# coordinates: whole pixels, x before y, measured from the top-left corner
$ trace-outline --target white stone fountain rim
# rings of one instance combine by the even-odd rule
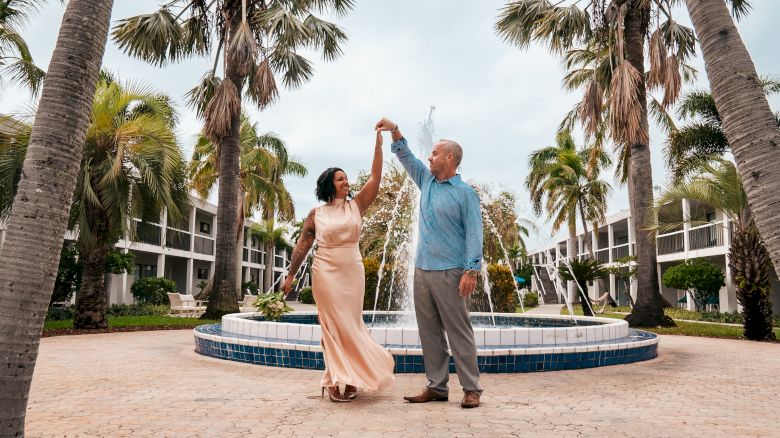
[[[609,318],[576,316],[577,321],[599,322],[599,325],[563,327],[538,327],[474,328],[475,340],[477,348],[502,349],[528,345],[543,347],[584,345],[614,340],[629,337],[628,323],[624,320]],[[283,322],[260,321],[250,319],[260,314],[254,312],[226,314],[222,319],[222,330],[226,335],[231,333],[254,338],[272,338],[279,342],[319,344],[321,336],[320,325]],[[368,326],[372,338],[382,345],[394,348],[419,348],[420,342],[417,328],[372,327]],[[496,313],[495,316],[532,319],[571,320],[571,315],[532,315],[505,313]],[[315,316],[318,312],[290,312],[290,315]],[[412,312],[396,311],[392,312],[377,312],[377,314],[393,314],[404,315]],[[486,312],[472,312],[472,316],[491,316]],[[369,315],[374,312],[364,312]]]

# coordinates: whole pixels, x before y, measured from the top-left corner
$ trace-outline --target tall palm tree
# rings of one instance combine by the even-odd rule
[[[241,134],[239,183],[241,189],[239,193],[239,214],[234,220],[239,224],[236,236],[237,252],[242,250],[244,219],[259,211],[265,212],[270,210],[273,219],[275,209],[280,219],[288,220],[294,217],[294,205],[285,185],[283,177],[288,175],[295,176],[306,176],[307,170],[304,165],[289,155],[284,141],[273,133],[259,133],[257,125],[251,122],[246,116],[242,115]],[[195,147],[189,169],[189,173],[193,189],[204,199],[208,197],[216,184],[219,176],[219,146],[201,134]],[[268,275],[272,275],[272,263],[269,267],[268,259],[273,263],[273,245],[270,249],[266,248],[266,269],[271,268]]]
[[[140,85],[120,85],[107,74],[98,83],[78,177],[68,224],[70,229],[78,230],[77,244],[83,269],[81,285],[76,295],[75,328],[91,329],[107,327],[108,294],[104,282],[108,255],[117,240],[127,233],[134,237],[136,229],[134,218],[139,218],[143,221],[158,221],[163,210],[167,210],[167,221],[175,226],[186,222],[189,205],[184,164],[174,133],[176,115],[169,98]],[[16,156],[26,154],[26,144],[17,142],[17,147],[8,158],[0,157],[0,180],[6,181],[20,173]],[[0,200],[0,205],[8,205],[8,200]]]
[[[657,88],[664,88],[663,104],[668,106],[678,98],[687,59],[694,53],[695,41],[692,31],[673,20],[667,0],[591,0],[580,6],[581,0],[564,0],[553,3],[548,0],[519,0],[510,2],[501,12],[495,30],[507,41],[524,49],[533,42],[544,43],[554,54],[563,55],[573,49],[598,48],[593,51],[601,57],[595,65],[609,65],[607,87],[600,69],[595,69],[590,81],[585,82],[581,113],[586,130],[595,136],[604,122],[608,125],[611,139],[622,147],[627,178],[632,223],[637,234],[636,249],[639,267],[637,303],[627,319],[632,326],[652,326],[674,324],[664,313],[658,286],[655,241],[650,238],[645,224],[654,223],[652,204],[653,187],[649,145],[647,90]],[[649,55],[649,71],[645,75],[645,48],[647,44]],[[609,107],[607,120],[601,119],[605,105]]]
[[[28,88],[36,96],[42,85],[45,72],[34,64],[29,48],[20,34],[20,27],[30,20],[31,15],[47,2],[44,0],[0,0],[0,81],[21,84]]]
[[[247,98],[262,110],[278,97],[277,78],[288,88],[296,88],[313,76],[313,65],[298,52],[305,49],[320,52],[326,61],[332,61],[341,54],[341,45],[348,37],[337,25],[317,17],[316,13],[334,13],[343,17],[354,5],[352,0],[172,0],[153,13],[122,19],[111,34],[122,50],[130,55],[161,66],[191,56],[214,55],[214,63],[188,95],[189,101],[205,121],[204,134],[220,146],[218,202],[215,261],[213,288],[204,318],[218,318],[236,308],[237,244],[240,189],[238,176],[240,169],[240,117],[245,85]],[[221,64],[224,76],[219,78],[217,70]]]
[[[544,209],[549,219],[553,219],[552,232],[557,232],[564,223],[568,226],[567,255],[572,261],[577,258],[576,227],[578,213],[588,242],[588,222],[597,223],[605,221],[606,199],[611,189],[610,185],[599,178],[601,170],[611,163],[606,153],[597,160],[597,166],[589,168],[587,164],[594,153],[589,147],[578,151],[570,133],[564,131],[557,135],[555,146],[550,146],[534,151],[529,158],[530,171],[525,183],[530,192],[532,207],[536,214],[541,214]],[[569,283],[570,298],[574,299],[575,293],[574,283]],[[591,245],[587,244],[589,254],[593,257]]]
[[[70,206],[81,158],[109,25],[112,0],[70,0],[67,4],[46,79],[43,86],[13,209],[8,217],[6,238],[0,257],[0,337],[0,356],[5,359],[0,371],[0,436],[23,436],[27,402],[45,314],[53,288]]]
[[[722,156],[731,150],[724,131],[721,118],[711,93],[705,90],[696,90],[684,94],[677,105],[676,112],[677,117],[688,123],[677,127],[669,116],[660,113],[658,118],[666,129],[669,135],[665,149],[665,158],[672,177],[672,182],[682,182],[684,178],[711,160]],[[780,93],[780,82],[771,78],[762,78],[762,85],[767,95]],[[780,128],[780,112],[775,117]]]
[[[698,173],[666,189],[656,201],[656,208],[659,212],[658,230],[662,232],[681,226],[681,203],[682,199],[692,199],[721,211],[733,224],[732,242],[729,251],[729,265],[737,290],[737,299],[743,308],[745,337],[754,340],[774,340],[771,297],[772,290],[769,276],[771,265],[768,253],[755,224],[753,213],[748,204],[747,196],[741,179],[734,164],[724,159],[716,158],[712,162],[702,165]]]
[[[776,153],[780,140],[780,130],[763,91],[755,66],[740,36],[724,0],[685,0],[695,30],[700,42],[713,97],[723,122],[723,127],[736,161],[736,165],[743,182],[755,221],[771,257],[776,273],[780,274],[780,225],[777,221],[777,207],[780,203],[780,169],[776,164]],[[746,13],[750,6],[748,0],[729,0],[737,19]]]

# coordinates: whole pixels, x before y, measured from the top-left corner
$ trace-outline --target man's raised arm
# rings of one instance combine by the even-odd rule
[[[425,178],[431,175],[427,166],[411,152],[408,146],[407,141],[403,136],[399,130],[398,125],[386,118],[382,118],[377,124],[375,128],[382,131],[388,131],[391,133],[393,142],[391,146],[391,150],[398,158],[417,186],[421,187]]]

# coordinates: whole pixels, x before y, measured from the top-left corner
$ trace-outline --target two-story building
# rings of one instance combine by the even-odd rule
[[[712,306],[725,313],[739,310],[734,282],[728,267],[729,251],[732,227],[727,217],[710,207],[691,200],[683,200],[681,205],[670,205],[665,207],[670,215],[682,215],[679,219],[683,224],[677,229],[660,233],[656,236],[657,252],[657,272],[661,294],[670,304],[679,303],[690,310],[694,309],[693,299],[683,299],[685,292],[663,287],[662,276],[667,269],[688,259],[703,258],[719,266],[725,275],[725,284],[720,291],[717,304]],[[625,210],[607,217],[605,223],[590,231],[593,256],[608,267],[620,258],[635,255],[636,239],[629,211]],[[544,293],[546,301],[556,299],[562,303],[563,299],[556,293],[547,273],[547,267],[558,267],[563,259],[568,258],[566,240],[560,240],[528,252],[529,260],[537,266],[531,289]],[[628,293],[636,297],[636,282],[631,283],[630,290],[626,290],[625,283],[611,273],[608,279],[596,282],[589,287],[589,297],[596,299],[606,292],[620,305],[628,305]],[[780,312],[780,282],[772,271],[773,298],[774,313]],[[578,230],[577,239],[578,258],[588,257],[585,243],[586,239],[582,230]]]
[[[132,252],[135,257],[135,266],[132,273],[112,274],[108,283],[110,304],[129,304],[135,301],[129,289],[135,280],[145,277],[162,277],[175,281],[178,293],[195,294],[199,293],[198,284],[205,280],[209,282],[213,275],[215,262],[215,238],[217,215],[217,206],[192,196],[187,226],[180,228],[169,226],[165,212],[157,223],[134,221],[135,235],[132,239],[127,235],[116,243],[115,249],[125,252]],[[262,287],[265,264],[269,260],[273,265],[273,273],[275,281],[286,274],[289,258],[289,251],[278,247],[270,260],[266,255],[262,243],[250,235],[249,228],[254,222],[246,220],[241,264],[239,274],[241,283],[251,281]],[[6,232],[4,223],[0,221],[0,250],[2,250]],[[70,230],[64,238],[73,241],[77,236]],[[281,281],[276,281],[275,290],[279,288]]]

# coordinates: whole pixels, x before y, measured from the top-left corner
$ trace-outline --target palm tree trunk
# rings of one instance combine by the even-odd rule
[[[637,299],[630,315],[625,318],[632,327],[653,327],[661,325],[673,325],[673,321],[664,315],[662,301],[660,295],[657,274],[656,240],[648,231],[647,226],[652,223],[653,207],[653,194],[650,150],[648,144],[634,143],[629,146],[629,198],[632,225],[635,232],[638,269],[637,276]],[[644,72],[644,44],[650,16],[650,2],[640,2],[634,1],[629,7],[625,20],[625,58],[640,72]],[[641,107],[641,128],[646,134],[649,130],[645,81],[641,80],[636,91]]]
[[[113,0],[71,0],[67,4],[56,44],[44,84],[13,209],[7,223],[7,232],[0,260],[0,336],[0,357],[4,358],[0,372],[0,436],[23,436],[26,408],[32,376],[37,356],[43,322],[56,277],[58,262],[67,226],[67,220],[87,129],[100,66],[106,43]]]
[[[263,243],[265,255],[263,279],[263,293],[268,292],[273,286],[274,281],[273,276],[273,271],[275,260],[275,243],[271,236],[274,226],[272,225],[267,225],[273,223],[273,211],[265,206],[263,215],[264,217],[264,222],[269,228],[269,238]]]
[[[232,115],[230,134],[220,139],[218,203],[214,276],[206,312],[202,315],[202,319],[219,319],[225,314],[239,311],[236,297],[237,288],[236,281],[237,257],[236,240],[238,225],[236,219],[239,207],[238,198],[240,187],[239,175],[240,169],[240,110]],[[231,81],[236,86],[239,102],[242,95],[243,80],[229,56],[225,56],[225,80]],[[226,34],[233,34],[241,21],[240,14],[233,14],[232,18],[226,20],[229,24]]]
[[[699,39],[712,94],[723,123],[724,130],[735,159],[758,229],[770,255],[776,273],[780,276],[780,224],[777,220],[777,209],[780,204],[780,168],[776,163],[777,150],[780,145],[780,132],[763,90],[753,62],[742,40],[723,0],[685,0],[696,34]]]
[[[737,228],[734,232],[729,250],[729,264],[736,286],[737,299],[743,309],[744,325],[744,336],[748,339],[762,341],[770,341],[775,339],[773,325],[771,296],[772,292],[771,283],[769,278],[770,258],[758,232],[754,229]]]
[[[106,265],[108,253],[111,248],[110,244],[101,243],[93,247],[79,249],[82,265],[82,279],[80,287],[76,294],[76,312],[74,318],[74,328],[83,329],[104,329],[108,327],[107,321],[108,303],[108,293],[105,282]]]
[[[576,213],[573,213],[569,220],[568,227],[569,235],[567,241],[567,256],[570,262],[576,260],[577,254],[576,221]],[[578,289],[576,283],[573,281],[567,281],[567,294],[569,302],[573,304],[575,303],[578,295]]]
[[[582,224],[583,222],[584,234],[585,239],[584,242],[585,248],[590,258],[595,258],[592,248],[591,239],[590,233],[588,231],[587,220],[586,220],[584,207],[581,200],[579,202],[579,207],[581,218]]]

